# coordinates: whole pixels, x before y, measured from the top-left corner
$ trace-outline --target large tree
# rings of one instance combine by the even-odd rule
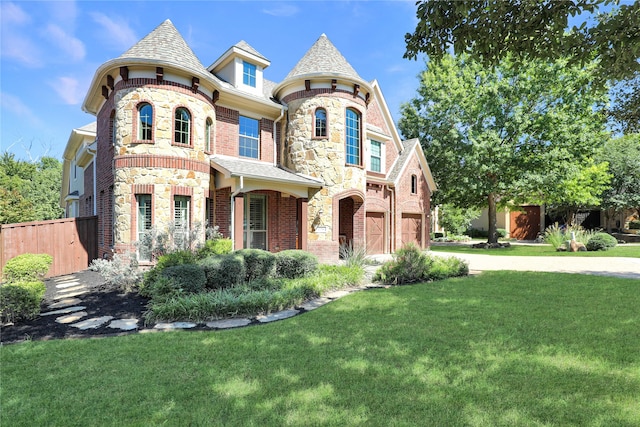
[[[420,139],[440,190],[435,193],[434,203],[450,203],[462,207],[489,208],[489,242],[497,242],[496,213],[498,207],[509,203],[542,200],[557,191],[556,187],[591,165],[590,159],[606,138],[603,134],[605,118],[601,111],[606,100],[606,92],[590,83],[592,76],[590,67],[571,67],[562,61],[551,63],[523,61],[516,67],[508,59],[490,69],[467,55],[454,56],[448,55],[438,62],[428,62],[426,70],[422,73],[417,97],[403,105],[399,127],[404,137]]]
[[[613,111],[614,119],[618,120],[622,128],[640,128],[637,112],[640,108],[640,86],[636,83],[640,72],[640,3],[625,1],[619,7],[617,1],[607,0],[575,0],[567,1],[545,0],[475,0],[471,1],[449,0],[425,0],[417,2],[417,24],[414,32],[405,35],[406,47],[405,58],[415,58],[420,53],[426,53],[433,62],[445,57],[453,48],[455,54],[469,54],[486,65],[496,65],[509,55],[514,60],[538,59],[552,61],[561,58],[568,58],[570,64],[586,64],[595,59],[598,65],[596,82],[619,81],[625,94],[632,94],[623,98],[624,105],[619,109]],[[569,27],[569,17],[582,17],[582,24]],[[591,14],[596,17],[585,20]]]

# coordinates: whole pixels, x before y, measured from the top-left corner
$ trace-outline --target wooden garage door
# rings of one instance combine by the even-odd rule
[[[520,211],[512,211],[510,214],[510,237],[519,240],[534,240],[537,236],[537,234],[540,230],[540,206],[522,206]]]
[[[422,248],[422,214],[402,214],[402,245],[412,242]]]
[[[366,212],[366,248],[368,254],[379,254],[384,253],[384,241],[385,243],[384,234],[384,213],[374,212]]]

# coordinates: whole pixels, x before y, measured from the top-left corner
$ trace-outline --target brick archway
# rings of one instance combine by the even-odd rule
[[[364,194],[358,190],[353,189],[334,195],[332,203],[333,211],[332,226],[332,240],[336,241],[340,244],[345,243],[350,243],[356,246],[362,246],[365,242],[365,221]]]

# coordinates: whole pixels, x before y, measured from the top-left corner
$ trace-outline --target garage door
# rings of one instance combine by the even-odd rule
[[[420,247],[422,247],[422,214],[402,214],[402,245],[404,245],[411,242],[414,243]]]
[[[366,248],[368,254],[379,254],[384,253],[385,242],[384,235],[384,213],[374,212],[367,212],[366,217]]]
[[[519,240],[534,240],[537,236],[537,234],[540,230],[540,206],[522,206],[520,211],[514,211],[510,213],[510,237]]]

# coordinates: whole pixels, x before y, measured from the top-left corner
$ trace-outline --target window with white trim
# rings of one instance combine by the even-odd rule
[[[137,223],[137,241],[138,243],[142,242],[146,234],[152,227],[152,198],[150,194],[136,194],[137,215],[136,219]],[[140,243],[138,246],[138,259],[142,261],[151,261],[151,247],[144,246]]]
[[[383,151],[383,145],[380,141],[370,140],[370,159],[369,170],[373,172],[382,173],[383,171],[382,167]]]
[[[153,138],[153,107],[148,103],[142,103],[138,105],[138,140],[143,141],[151,141]]]
[[[188,235],[190,228],[190,204],[191,198],[188,196],[174,196],[174,227],[175,225],[174,239],[177,247],[181,248],[185,248],[186,246]]]
[[[186,108],[177,108],[175,112],[175,123],[174,132],[175,130],[174,142],[179,144],[183,144],[187,145],[190,144],[190,125],[191,119],[190,114]]]
[[[315,110],[314,121],[314,129],[315,127],[314,135],[316,138],[327,137],[327,116],[325,108],[319,108]]]
[[[243,61],[243,84],[253,87],[256,87],[256,73],[257,69],[256,65]]]
[[[211,118],[207,118],[206,120],[205,127],[205,151],[207,152],[211,152],[211,148],[212,144],[211,145],[212,131],[212,122]]]
[[[259,121],[245,116],[239,116],[239,155],[245,157],[257,159],[259,158]]]
[[[356,111],[350,108],[346,110],[345,136],[346,140],[346,163],[350,165],[361,165],[361,157],[360,152],[361,148],[360,139],[360,114]]]

